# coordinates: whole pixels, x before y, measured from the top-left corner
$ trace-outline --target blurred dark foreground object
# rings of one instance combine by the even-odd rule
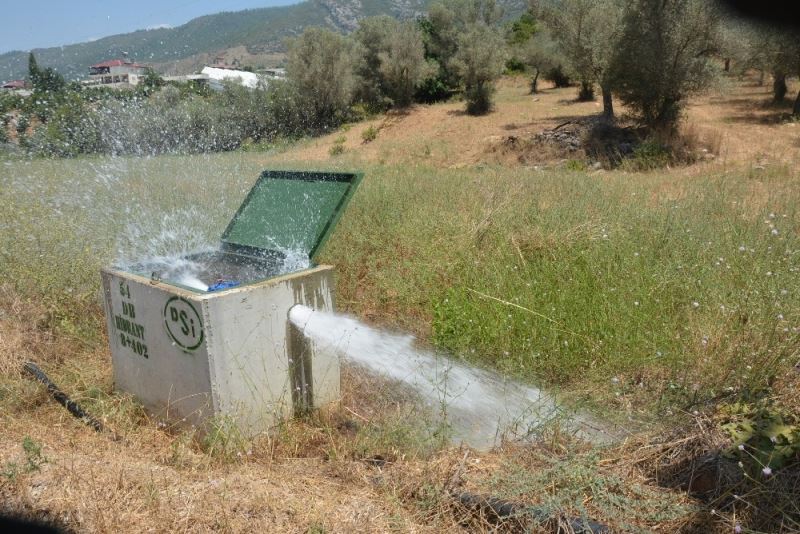
[[[67,532],[51,525],[26,519],[12,517],[4,514],[0,514],[0,532],[5,533],[55,534],[62,534]]]
[[[800,4],[795,1],[775,0],[720,0],[722,5],[726,6],[739,15],[749,19],[754,22],[760,22],[786,28],[800,29]]]

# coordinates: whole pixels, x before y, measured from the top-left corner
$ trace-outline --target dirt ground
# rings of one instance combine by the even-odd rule
[[[330,151],[337,139],[343,137],[347,160],[392,164],[415,162],[450,168],[483,163],[509,165],[520,165],[518,154],[501,149],[510,137],[526,139],[541,131],[601,111],[601,102],[576,102],[576,88],[556,88],[543,84],[540,94],[530,95],[527,78],[516,77],[502,79],[498,85],[494,110],[485,116],[472,117],[465,114],[463,101],[432,105],[416,105],[404,112],[392,113],[346,127],[334,133],[307,141],[270,160],[332,161],[343,156],[331,156]],[[791,103],[788,98],[783,106],[770,105],[770,85],[758,86],[756,76],[750,76],[743,79],[727,78],[715,90],[693,99],[688,107],[684,128],[712,153],[714,164],[751,163],[758,166],[768,162],[792,164],[798,161],[800,145],[800,124],[788,119]],[[361,134],[370,127],[379,130],[376,139],[365,144]],[[627,110],[617,101],[615,108],[618,116],[624,116]],[[792,84],[788,94],[794,96],[798,88]]]

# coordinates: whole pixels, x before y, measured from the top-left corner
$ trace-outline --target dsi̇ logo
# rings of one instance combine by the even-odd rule
[[[167,301],[164,310],[164,320],[167,331],[172,340],[185,351],[192,351],[198,348],[203,342],[203,326],[200,316],[191,302],[182,297],[174,296]]]

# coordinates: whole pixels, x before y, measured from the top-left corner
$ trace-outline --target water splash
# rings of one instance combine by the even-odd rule
[[[487,448],[497,443],[499,438],[520,439],[538,435],[547,424],[557,420],[581,436],[597,441],[603,432],[587,416],[571,413],[542,391],[488,371],[477,369],[415,346],[415,338],[409,335],[393,334],[373,328],[347,316],[316,311],[298,304],[290,310],[289,320],[314,342],[317,350],[333,351],[350,362],[386,378],[410,386],[426,404],[445,417],[455,441],[462,441],[476,448]]]

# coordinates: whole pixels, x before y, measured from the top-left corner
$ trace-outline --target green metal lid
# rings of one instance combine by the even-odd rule
[[[222,242],[229,247],[305,254],[313,260],[329,236],[362,177],[361,173],[345,173],[302,171],[264,171],[249,193],[222,235]]]

